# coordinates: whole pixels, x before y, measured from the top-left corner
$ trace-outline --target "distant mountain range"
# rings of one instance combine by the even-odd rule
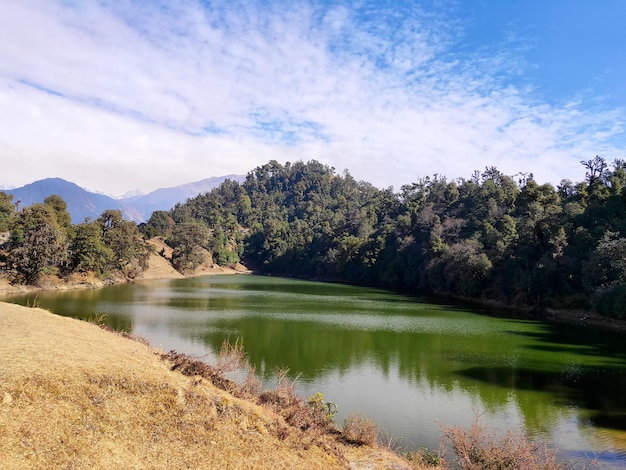
[[[120,199],[116,199],[102,194],[90,192],[74,183],[58,178],[49,178],[37,181],[18,188],[1,190],[8,194],[12,194],[14,203],[19,201],[19,208],[42,202],[49,196],[53,194],[59,195],[66,203],[73,223],[82,223],[86,218],[95,219],[99,217],[103,211],[110,209],[120,210],[128,220],[132,220],[138,223],[146,221],[155,210],[170,210],[175,204],[209,191],[218,186],[227,179],[242,183],[246,176],[238,175],[217,176],[195,182],[174,187],[158,189],[146,195],[136,196],[130,196]]]

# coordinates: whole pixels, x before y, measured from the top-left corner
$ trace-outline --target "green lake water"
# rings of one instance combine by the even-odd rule
[[[354,412],[370,417],[402,449],[428,448],[438,450],[442,424],[469,426],[479,413],[482,421],[500,432],[522,429],[532,437],[547,439],[559,447],[561,455],[582,465],[595,457],[598,468],[626,468],[626,336],[581,328],[485,314],[478,311],[378,289],[259,276],[204,276],[179,280],[151,280],[99,289],[61,292],[40,292],[36,301],[44,308],[61,315],[85,319],[105,314],[108,325],[145,337],[155,347],[206,357],[209,363],[225,338],[242,338],[248,357],[269,387],[276,368],[288,368],[300,395],[307,397],[319,391],[338,406],[337,423]],[[24,304],[34,303],[34,296],[8,296],[0,300]]]

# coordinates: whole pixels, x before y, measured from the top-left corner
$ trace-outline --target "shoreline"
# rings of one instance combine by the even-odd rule
[[[510,316],[514,316],[523,319],[541,321],[550,324],[562,324],[580,327],[590,327],[597,330],[618,333],[626,333],[626,321],[616,319],[599,315],[591,311],[568,309],[561,309],[549,308],[535,309],[531,307],[519,307],[507,305],[501,302],[459,297],[449,297],[450,299],[483,311],[488,315],[499,316],[496,312],[507,312]]]
[[[19,284],[12,284],[5,278],[0,277],[0,303],[4,295],[22,294],[39,292],[73,290],[92,289],[96,289],[104,287],[153,279],[183,279],[203,276],[220,275],[252,274],[252,271],[246,270],[241,270],[225,267],[220,267],[210,272],[201,272],[188,275],[183,275],[177,272],[179,276],[173,275],[141,276],[133,279],[113,278],[102,280],[97,279],[87,276],[74,276],[69,281],[65,281],[58,278],[51,278],[44,280],[41,286],[34,286]]]
[[[588,327],[597,330],[615,333],[626,333],[626,321],[601,316],[589,311],[561,310],[548,308],[536,313],[528,308],[520,308],[492,302],[464,298],[435,296],[434,299],[440,302],[450,300],[464,304],[478,310],[483,310],[485,314],[493,316],[503,316],[498,311],[504,311],[523,319],[540,321],[550,324],[570,325],[583,328]],[[172,274],[146,275],[130,280],[118,278],[103,280],[99,280],[92,278],[75,277],[69,282],[56,279],[41,286],[14,285],[9,283],[5,278],[0,277],[0,303],[6,296],[51,291],[93,289],[114,285],[153,279],[180,279],[204,276],[219,275],[254,274],[251,270],[221,267],[209,270],[204,270],[187,275],[182,275],[176,271]]]
[[[253,272],[237,262],[232,267],[215,265],[209,257],[192,272],[185,275],[175,270],[170,262],[172,249],[168,247],[161,239],[155,238],[148,241],[156,251],[149,256],[147,269],[135,279],[129,279],[119,276],[112,276],[106,279],[99,279],[91,274],[83,273],[72,273],[66,280],[53,276],[43,277],[39,286],[33,286],[18,284],[11,284],[5,276],[0,276],[0,302],[5,295],[20,294],[25,294],[33,292],[82,289],[93,289],[151,279],[179,279],[213,275],[234,274],[249,274]],[[160,250],[164,250],[165,255],[157,254]]]
[[[191,273],[184,275],[174,269],[166,257],[156,254],[152,254],[149,259],[148,268],[138,277],[134,279],[127,279],[120,277],[114,277],[104,280],[98,279],[91,275],[73,274],[66,280],[55,277],[44,278],[40,286],[31,286],[10,284],[6,277],[0,276],[0,302],[7,295],[35,293],[45,291],[101,288],[107,286],[153,279],[180,279],[216,275],[255,274],[253,271],[238,263],[230,267],[225,267],[214,264],[209,260],[198,267]],[[581,327],[589,327],[594,329],[616,333],[626,333],[626,322],[614,318],[604,317],[589,311],[546,308],[538,311],[529,307],[525,308],[507,305],[500,302],[451,296],[443,296],[433,295],[433,299],[441,302],[452,301],[461,303],[493,316],[502,316],[502,311],[524,319],[541,321],[551,324],[563,324]],[[321,282],[338,282],[331,280],[322,280]],[[320,279],[309,279],[315,281]],[[393,289],[387,286],[386,289]]]

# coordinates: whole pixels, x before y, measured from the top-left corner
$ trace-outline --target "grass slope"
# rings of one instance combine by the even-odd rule
[[[313,439],[297,429],[285,434],[285,420],[269,409],[235,397],[198,376],[188,377],[170,369],[170,365],[160,359],[158,352],[141,343],[101,329],[95,325],[54,315],[42,310],[0,303],[0,356],[3,360],[0,369],[0,458],[3,468],[20,469],[91,469],[126,468],[317,469],[349,468],[354,469],[409,469],[407,463],[394,454],[378,447],[346,445],[330,435]]]

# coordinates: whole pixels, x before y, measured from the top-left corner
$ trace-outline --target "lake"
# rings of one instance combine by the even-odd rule
[[[301,397],[319,392],[338,406],[337,423],[354,412],[367,416],[402,449],[428,448],[437,451],[443,425],[470,426],[478,413],[482,422],[500,431],[523,429],[530,437],[544,438],[557,445],[564,457],[582,463],[596,457],[599,468],[626,468],[626,342],[623,335],[498,315],[379,289],[262,276],[230,275],[171,280],[151,280],[91,290],[37,293],[39,306],[61,315],[86,319],[105,314],[108,326],[144,337],[155,347],[204,357],[210,362],[224,340],[241,338],[249,358],[268,387],[272,385],[274,370],[287,367]],[[35,302],[34,294],[0,299],[25,305]]]

